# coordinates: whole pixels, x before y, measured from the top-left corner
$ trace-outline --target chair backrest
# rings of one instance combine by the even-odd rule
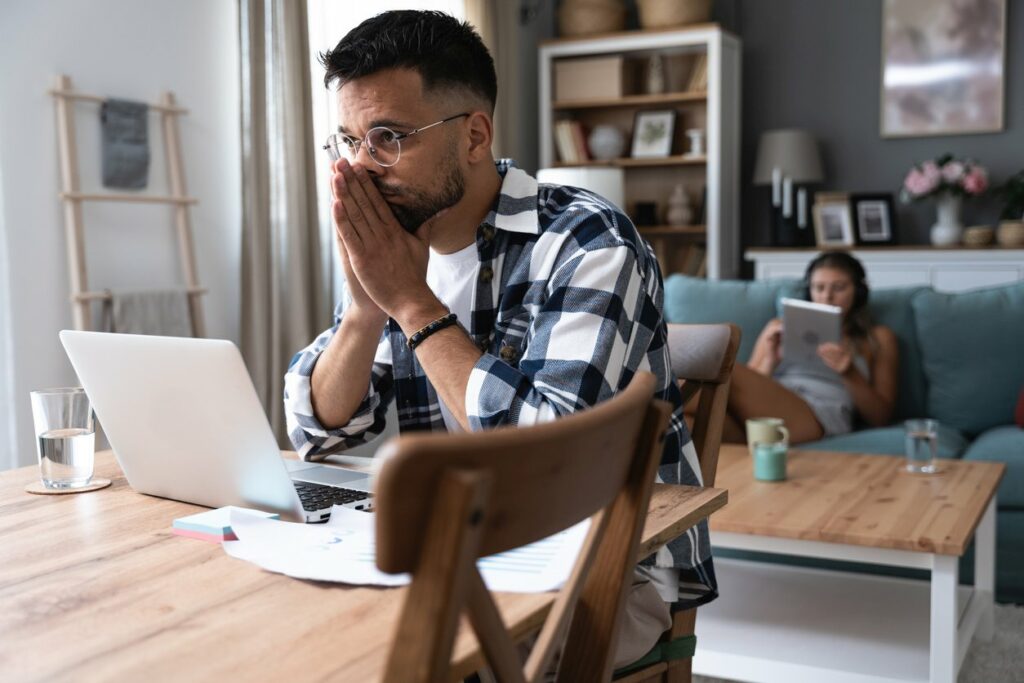
[[[704,486],[714,486],[723,424],[725,419],[730,379],[740,343],[741,331],[735,324],[668,324],[668,346],[673,373],[679,381],[685,402],[690,400],[699,390],[700,394],[691,433],[698,456]]]
[[[457,434],[414,434],[393,439],[382,447],[383,464],[376,483],[377,566],[388,573],[411,572],[413,576],[391,651],[385,681],[447,681],[452,646],[460,614],[465,608],[490,666],[501,680],[538,680],[565,635],[570,632],[566,651],[585,651],[581,669],[558,673],[560,680],[605,680],[610,677],[612,649],[629,576],[636,561],[639,540],[671,407],[653,398],[656,384],[653,374],[640,372],[623,392],[597,406],[539,426]],[[593,522],[572,575],[556,599],[523,672],[514,645],[475,566],[475,559],[542,539],[591,516]]]

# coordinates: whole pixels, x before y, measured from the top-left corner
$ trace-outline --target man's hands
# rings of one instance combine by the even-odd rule
[[[426,279],[430,234],[436,216],[427,221],[412,236],[403,229],[364,168],[342,159],[334,164],[331,185],[334,198],[332,214],[343,265],[356,311],[370,320],[384,322],[387,316],[394,318],[404,329],[415,329],[443,314],[445,309],[427,285]]]

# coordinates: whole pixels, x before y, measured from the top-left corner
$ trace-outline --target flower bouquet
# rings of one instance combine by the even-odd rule
[[[905,178],[901,192],[901,198],[905,203],[933,197],[936,199],[937,219],[931,230],[931,244],[938,246],[950,246],[959,243],[963,228],[960,219],[960,203],[963,197],[979,196],[988,189],[988,177],[985,168],[970,160],[957,159],[948,153],[936,159],[925,161],[912,167]]]

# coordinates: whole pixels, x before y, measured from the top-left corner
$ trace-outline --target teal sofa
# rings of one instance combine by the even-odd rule
[[[931,417],[940,420],[939,457],[1004,462],[1008,467],[997,493],[997,601],[1024,603],[1024,430],[1013,424],[1014,411],[1024,384],[1024,283],[953,294],[939,293],[927,287],[872,290],[868,306],[875,321],[891,328],[900,341],[899,393],[892,426],[867,428],[800,446],[809,449],[901,455],[905,452],[902,420],[915,417]],[[665,315],[668,322],[687,323],[731,322],[740,325],[743,335],[737,361],[746,362],[762,326],[778,314],[778,300],[785,296],[800,297],[800,283],[794,280],[750,281],[713,281],[672,274],[665,282]],[[968,556],[960,567],[966,580],[970,580],[973,564]]]

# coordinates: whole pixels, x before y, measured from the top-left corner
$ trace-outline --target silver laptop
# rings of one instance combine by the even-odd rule
[[[367,474],[330,466],[283,459],[237,347],[231,341],[73,331],[63,330],[59,337],[104,429],[112,449],[130,485],[138,492],[210,507],[233,505],[279,513],[284,520],[315,522],[327,521],[333,504],[369,511],[371,482]]]

